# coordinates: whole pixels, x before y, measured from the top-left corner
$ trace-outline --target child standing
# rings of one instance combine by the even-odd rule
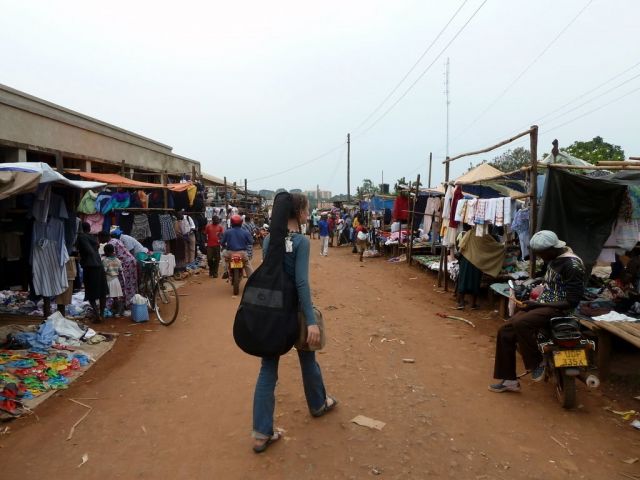
[[[319,232],[319,236],[321,241],[321,253],[320,251],[321,256],[328,256],[329,234],[329,225],[326,214],[322,214],[320,221],[318,223]]]
[[[102,261],[103,267],[106,273],[108,289],[108,297],[113,299],[112,310],[120,315],[124,312],[125,302],[121,297],[123,297],[123,291],[118,276],[122,269],[122,263],[115,255],[115,246],[109,243],[104,246],[104,257]]]

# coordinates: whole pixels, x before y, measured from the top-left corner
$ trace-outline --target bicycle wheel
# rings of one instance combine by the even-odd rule
[[[177,317],[179,309],[179,299],[177,290],[174,284],[170,281],[162,278],[156,285],[154,292],[154,310],[159,322],[164,325],[167,326],[173,323]]]

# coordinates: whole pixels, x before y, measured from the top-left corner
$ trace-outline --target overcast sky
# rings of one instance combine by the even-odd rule
[[[429,151],[434,153],[433,183],[444,180],[442,162],[446,149],[445,59],[450,57],[450,155],[488,146],[528,127],[542,116],[539,154],[550,150],[552,138],[559,138],[561,146],[600,135],[609,142],[623,146],[626,155],[640,156],[640,76],[617,88],[613,88],[640,73],[639,0],[488,0],[440,57],[436,58],[484,1],[326,0],[322,2],[288,1],[113,1],[109,2],[0,0],[0,49],[2,61],[1,83],[173,146],[174,152],[200,161],[204,172],[237,180],[249,178],[249,188],[316,188],[346,193],[346,133],[352,132],[352,193],[364,177],[393,183],[400,177],[426,176]],[[356,129],[390,93],[462,4],[466,3],[437,42],[388,102],[362,128]],[[432,66],[400,102],[367,132],[367,127],[378,119],[435,60]],[[548,114],[626,70],[630,71],[552,115]],[[452,165],[452,178],[470,167],[466,158]],[[587,8],[556,41],[552,42],[587,4]],[[475,164],[498,153],[471,158]],[[287,173],[253,181],[307,163]],[[334,148],[333,152],[316,162],[310,160]],[[529,145],[525,139],[514,146]]]

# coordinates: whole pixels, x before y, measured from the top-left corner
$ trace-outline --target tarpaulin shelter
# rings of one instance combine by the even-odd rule
[[[132,179],[127,178],[118,174],[110,173],[79,172],[75,171],[72,174],[80,176],[79,177],[106,183],[107,184],[114,187],[125,188],[166,188],[172,191],[178,192],[187,190],[191,183],[177,183],[164,185],[155,183],[137,181]]]
[[[69,180],[46,163],[40,162],[18,162],[16,163],[0,163],[0,199],[6,198],[13,195],[27,193],[34,191],[39,184],[56,183],[80,189],[88,189],[105,187],[106,183],[98,181],[87,181]]]

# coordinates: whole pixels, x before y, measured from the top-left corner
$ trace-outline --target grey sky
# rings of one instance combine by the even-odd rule
[[[589,0],[489,0],[449,48],[399,104],[361,138],[354,129],[376,108],[441,30],[462,1],[387,1],[375,0],[304,2],[299,1],[203,2],[115,1],[111,2],[0,0],[0,50],[3,62],[1,83],[172,145],[175,152],[199,160],[205,172],[234,179],[256,179],[301,164],[345,142],[346,133],[352,131],[352,192],[365,176],[379,183],[382,170],[390,184],[402,176],[426,175],[428,152],[434,151],[433,183],[443,180],[442,160],[445,150],[444,58],[451,60],[451,154],[484,147],[528,127],[530,123],[640,61],[639,29],[640,2],[633,0],[595,0],[534,65],[471,129],[467,128],[583,8]],[[557,116],[640,73],[639,67],[541,122],[540,153],[550,150],[551,139],[558,137],[562,146],[599,135],[624,148],[626,155],[640,155],[639,121],[640,90],[579,120],[571,120],[640,87],[640,77],[563,116]],[[346,146],[320,160],[279,176],[250,183],[250,188],[319,188],[346,192]],[[390,105],[429,64],[483,1],[469,0],[445,33],[391,100]],[[452,177],[469,167],[469,159],[454,163]],[[471,158],[474,163],[494,155]]]

